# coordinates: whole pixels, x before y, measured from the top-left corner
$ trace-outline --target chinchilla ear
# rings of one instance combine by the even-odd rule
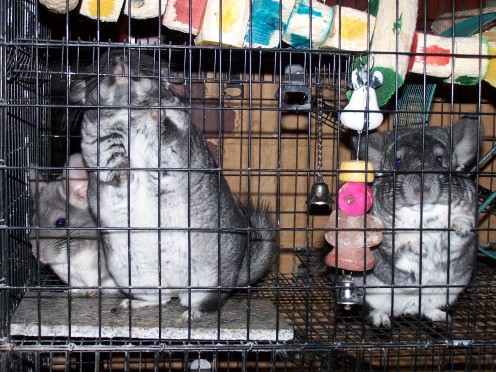
[[[483,134],[482,126],[476,117],[467,117],[460,118],[458,121],[453,127],[453,146],[454,144],[453,154],[454,162],[457,170],[462,170],[467,168],[473,164],[479,152],[479,148]]]
[[[65,170],[62,174],[64,182],[60,184],[59,192],[64,197],[62,198],[67,199],[66,192],[67,183],[68,181],[69,203],[74,207],[82,209],[84,208],[88,208],[88,198],[87,194],[88,186],[88,175],[85,169],[72,169],[70,170]],[[84,167],[84,162],[81,154],[74,154],[69,157],[68,166],[71,167]]]
[[[30,168],[29,176],[30,194],[31,199],[35,199],[43,189],[46,185],[46,182],[43,177],[39,174],[38,174],[36,170],[32,168]]]
[[[385,148],[387,141],[388,134],[385,132],[379,132],[375,132],[367,134],[369,135],[362,134],[361,138],[361,142],[359,150],[359,158],[363,160],[367,160],[372,162],[374,166],[375,170],[379,170],[383,168],[384,159],[385,153]],[[353,140],[355,147],[355,151],[357,144],[358,140],[356,136]]]

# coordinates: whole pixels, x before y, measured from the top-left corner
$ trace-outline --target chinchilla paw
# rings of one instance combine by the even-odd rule
[[[119,308],[124,309],[130,309],[128,308],[137,309],[157,305],[156,303],[146,301],[138,300],[132,299],[134,300],[126,299],[125,299],[119,304]]]
[[[200,319],[203,314],[202,312],[196,309],[191,309],[191,312],[187,310],[182,313],[181,317],[184,322],[188,322],[191,318],[191,321],[194,321]]]
[[[122,309],[127,309],[131,306],[130,305],[131,300],[127,299],[123,299],[119,305],[119,308]]]
[[[72,294],[76,296],[91,297],[95,297],[98,295],[98,291],[97,290],[77,289],[73,289],[72,292]]]
[[[378,327],[382,326],[388,328],[390,328],[391,325],[390,318],[386,313],[378,310],[375,310],[371,312],[370,316],[374,325]]]
[[[441,310],[437,309],[432,309],[424,312],[424,315],[429,319],[435,322],[445,322],[446,320],[451,323],[451,317],[445,312]]]
[[[128,174],[129,162],[125,159],[115,166],[114,169],[101,171],[99,173],[99,178],[102,182],[113,185],[119,185],[123,181],[128,180]]]
[[[143,297],[143,299],[125,299],[120,302],[119,308],[123,309],[127,309],[130,307],[133,309],[138,309],[146,307],[155,306],[159,306],[158,297],[152,296],[147,297]],[[161,301],[162,306],[167,303],[172,299],[168,296],[162,296]]]
[[[452,227],[456,234],[461,237],[465,237],[470,234],[471,230],[470,226],[466,225],[468,224],[458,223],[455,221],[452,225]]]

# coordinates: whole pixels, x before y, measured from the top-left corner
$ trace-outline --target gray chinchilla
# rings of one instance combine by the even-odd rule
[[[441,309],[453,303],[471,279],[476,255],[476,187],[473,179],[465,172],[477,157],[482,130],[476,118],[464,117],[451,127],[405,128],[383,133],[376,132],[361,140],[360,157],[372,161],[378,175],[373,184],[374,202],[371,213],[385,221],[384,241],[373,250],[377,263],[373,270],[365,276],[365,300],[372,309],[371,320],[377,326],[390,326],[390,316],[421,314],[432,321],[444,321],[450,318]]]
[[[100,75],[74,82],[70,96],[74,103],[85,105],[82,121],[82,153],[85,163],[89,168],[89,205],[94,215],[99,215],[100,224],[109,271],[121,287],[133,287],[125,293],[130,297],[121,303],[121,308],[139,308],[167,303],[173,297],[179,297],[181,305],[188,308],[183,312],[183,319],[199,319],[204,312],[217,310],[236,287],[244,287],[254,283],[269,271],[277,256],[277,247],[272,219],[265,203],[240,203],[231,191],[227,182],[211,154],[203,133],[191,122],[190,111],[176,94],[167,78],[168,65],[159,63],[152,56],[137,52],[126,54],[116,50],[101,56]],[[158,75],[159,64],[162,72]]]

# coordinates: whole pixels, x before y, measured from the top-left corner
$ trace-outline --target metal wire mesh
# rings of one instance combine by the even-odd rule
[[[0,199],[0,369],[20,371],[92,370],[96,371],[219,370],[295,371],[312,370],[495,370],[496,320],[493,311],[495,293],[494,261],[479,257],[474,279],[455,304],[448,309],[452,322],[433,322],[415,316],[393,318],[391,329],[372,326],[368,319],[369,308],[359,305],[347,311],[336,303],[337,269],[325,276],[314,276],[312,263],[323,244],[324,226],[331,210],[307,205],[309,190],[320,170],[335,196],[339,188],[339,161],[353,157],[350,131],[339,124],[338,117],[346,104],[354,55],[348,51],[281,47],[270,49],[193,46],[190,36],[157,26],[157,20],[139,21],[126,18],[119,23],[94,22],[74,13],[53,15],[34,1],[5,0],[0,6],[1,50]],[[35,206],[30,201],[30,169],[36,169],[47,181],[59,178],[69,155],[80,151],[81,105],[69,103],[69,91],[74,77],[101,77],[113,71],[102,71],[97,60],[108,49],[149,53],[171,67],[164,76],[192,114],[192,121],[204,134],[218,167],[210,171],[224,174],[235,197],[248,193],[271,204],[278,244],[278,259],[270,275],[253,287],[247,285],[222,309],[204,318],[211,326],[207,338],[193,322],[179,323],[180,313],[163,306],[146,310],[144,327],[138,310],[120,314],[117,301],[111,302],[100,292],[93,298],[73,296],[74,287],[64,282],[32,255],[28,229],[39,228],[30,220]],[[485,123],[484,151],[494,146],[495,119],[494,89],[486,86],[462,87],[444,83],[432,96],[426,76],[418,89],[429,93],[415,110],[399,101],[395,110],[385,107],[386,127],[391,130],[402,115],[416,113],[440,126],[452,126],[455,117],[476,112]],[[480,215],[479,242],[489,249],[494,249],[494,207],[491,203]],[[481,202],[495,189],[491,159],[476,171]],[[287,75],[286,66],[300,65],[304,75],[301,80]],[[288,91],[305,94],[283,104]],[[322,92],[322,104],[317,107],[316,92]],[[321,118],[322,130],[316,131],[317,119]],[[428,118],[425,106],[431,106]],[[159,75],[158,67],[150,73]]]

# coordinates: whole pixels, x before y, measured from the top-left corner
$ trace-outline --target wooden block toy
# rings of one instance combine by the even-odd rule
[[[489,59],[483,57],[487,57],[489,53],[489,45],[487,41],[484,37],[480,39],[478,37],[455,37],[455,54],[453,74],[453,81],[458,84],[469,85],[476,84],[485,77],[489,66]]]
[[[409,64],[409,55],[416,26],[418,7],[418,0],[379,0],[379,6],[376,18],[374,33],[370,48],[373,54],[373,67],[372,72],[378,70],[382,72],[384,79],[383,83],[376,91],[379,108],[386,104],[399,87],[403,85],[405,76],[407,72]]]
[[[489,42],[488,45],[488,51],[489,59],[488,57],[489,63],[488,68],[485,78],[484,76],[484,80],[494,87],[496,87],[496,42]]]
[[[125,14],[133,18],[142,19],[160,17],[165,12],[165,8],[167,4],[167,0],[158,1],[156,0],[126,0],[124,10],[124,14]]]
[[[323,48],[327,47],[336,49],[352,51],[361,51],[368,50],[371,38],[374,31],[376,17],[365,12],[343,6],[335,5],[333,8],[334,17],[330,32],[328,36],[321,46]]]
[[[250,12],[250,0],[207,0],[204,16],[199,30],[195,40],[195,45],[220,45],[227,46],[242,47],[244,43]]]
[[[191,21],[190,18],[190,0],[168,0],[164,16],[163,15],[162,24],[170,29],[186,33],[190,32],[195,35],[197,34],[203,17],[207,1],[208,0],[191,0]]]
[[[484,79],[487,73],[493,74],[489,67],[490,65],[490,58],[479,58],[478,55],[489,56],[490,52],[490,44],[485,38],[473,37],[457,37],[454,39],[430,34],[416,33],[412,43],[412,52],[415,53],[410,59],[409,72],[448,79],[453,78],[454,83],[469,85],[478,83],[480,79]],[[482,39],[482,44],[478,42]]]
[[[116,22],[120,16],[124,0],[83,0],[81,1],[80,14],[81,14],[90,18],[108,22]]]
[[[297,0],[291,13],[282,37],[283,41],[294,47],[301,48],[319,48],[328,36],[333,22],[333,8],[326,5],[315,0]]]
[[[280,42],[280,33],[286,28],[287,22],[295,4],[295,0],[252,0],[252,14],[250,26],[247,31],[244,46],[251,47],[273,48],[279,46]]]
[[[39,0],[40,4],[44,5],[46,8],[53,12],[62,14],[72,10],[78,5],[79,0]]]
[[[409,72],[420,74],[425,74],[429,76],[445,78],[451,76],[453,65],[453,48],[452,50],[453,43],[452,39],[430,34],[416,32],[413,39],[411,51],[414,53],[410,59]]]

